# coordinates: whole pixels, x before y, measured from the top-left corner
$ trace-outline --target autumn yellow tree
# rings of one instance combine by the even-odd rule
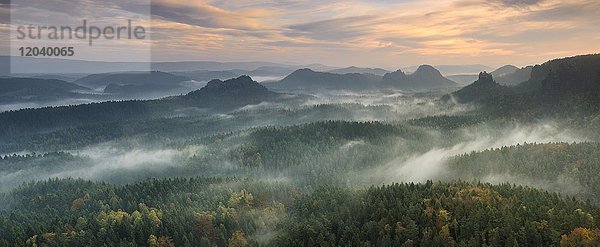
[[[567,235],[562,235],[560,243],[560,246],[566,247],[585,246],[600,246],[600,229],[576,228]]]
[[[228,246],[233,247],[243,247],[248,246],[248,242],[243,232],[239,231],[235,231],[232,236],[229,240],[228,242]]]

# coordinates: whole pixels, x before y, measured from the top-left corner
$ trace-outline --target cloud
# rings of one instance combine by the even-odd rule
[[[421,1],[407,0],[391,1],[341,0],[259,0],[255,1],[245,0],[153,0],[152,4],[153,26],[152,30],[154,55],[164,60],[254,60],[258,58],[280,62],[312,63],[318,62],[341,66],[355,65],[372,67],[376,66],[395,67],[426,63],[481,63],[487,61],[500,64],[508,63],[520,65],[544,62],[550,54],[560,51],[566,55],[599,50],[597,26],[600,22],[600,2],[593,0],[562,1],[558,0],[425,0]],[[143,0],[129,1],[108,0],[101,2],[85,1],[77,4],[82,5],[79,16],[94,15],[94,10],[103,9],[101,15],[122,15],[126,13],[143,14],[139,7]],[[56,4],[43,3],[35,5],[46,10],[40,12],[39,18],[76,18],[75,15],[60,15],[67,7],[65,0],[48,0]]]
[[[544,1],[545,0],[491,0],[493,1],[489,1],[489,2],[501,4],[505,6],[518,6],[520,7],[525,6],[536,5]]]
[[[573,21],[577,21],[578,24],[591,22],[592,23],[598,23],[600,18],[589,18],[591,17],[600,15],[600,2],[596,1],[569,1],[571,2],[549,4],[547,7],[539,9],[527,16],[527,19],[534,21],[552,21],[556,22]]]
[[[168,0],[157,0],[152,2],[152,14],[170,21],[203,27],[212,28],[225,28],[245,30],[258,30],[266,28],[267,24],[262,21],[265,17],[275,14],[268,9],[248,9],[235,11],[235,12],[216,7],[204,1],[190,1]]]
[[[293,25],[287,27],[293,31],[286,33],[291,36],[304,36],[321,40],[338,40],[336,41],[351,39],[371,33],[372,29],[369,24],[375,19],[375,16],[354,16],[350,17],[338,18]]]

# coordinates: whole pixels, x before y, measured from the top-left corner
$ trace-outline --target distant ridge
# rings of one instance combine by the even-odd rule
[[[93,88],[96,87],[104,87],[110,84],[129,85],[144,85],[153,84],[172,85],[179,82],[189,80],[189,78],[181,76],[177,76],[169,73],[157,71],[153,71],[151,72],[135,72],[113,73],[93,74],[76,80],[75,83]]]
[[[525,66],[527,67],[520,68],[511,73],[503,74],[496,76],[495,75],[496,80],[499,84],[506,85],[517,85],[523,82],[527,81],[531,78],[531,74],[533,67],[534,66]]]
[[[494,76],[495,81],[502,85],[512,86],[523,82],[529,80],[533,66],[528,66],[521,68],[511,65],[506,65],[497,69],[490,73]],[[478,74],[463,74],[459,75],[455,75],[445,76],[449,79],[460,84],[469,84],[478,79]]]
[[[519,68],[513,65],[505,65],[489,73],[495,78],[503,76],[510,74],[515,73]]]
[[[379,68],[362,68],[353,66],[345,68],[337,69],[327,71],[331,73],[342,74],[356,73],[363,74],[370,74],[382,76],[391,71],[389,71]]]
[[[373,74],[357,73],[338,74],[327,72],[317,72],[310,69],[303,69],[297,70],[280,81],[276,83],[271,83],[269,86],[275,89],[300,90],[316,90],[320,89],[335,90],[373,90],[388,89],[411,90],[418,91],[459,86],[456,83],[443,77],[439,71],[433,67],[428,65],[422,65],[413,74],[406,74],[400,70],[387,73],[383,76],[378,76]]]
[[[377,88],[377,83],[381,80],[380,76],[369,74],[350,73],[348,74],[339,74],[327,72],[319,72],[307,68],[301,69],[295,71],[277,83],[270,84],[277,89],[302,89],[306,90],[315,89],[344,90],[365,90]]]
[[[83,74],[90,74],[111,73],[133,71],[155,71],[176,72],[197,71],[201,70],[212,71],[222,71],[239,70],[250,71],[259,70],[262,68],[283,68],[291,71],[305,67],[322,71],[337,69],[338,68],[320,64],[298,65],[259,61],[237,62],[195,61],[184,61],[162,62],[157,61],[127,62],[92,61],[68,59],[56,58],[43,58],[21,57],[0,56],[0,75],[5,76],[10,75],[9,67],[15,73],[38,74],[70,74],[74,73]]]
[[[482,71],[491,71],[494,69],[486,65],[478,64],[472,64],[468,65],[432,65],[438,70],[439,70],[442,75],[447,76],[451,75],[470,74],[476,74]],[[413,66],[411,67],[402,68],[403,71],[408,72],[413,72],[417,70],[419,66]]]
[[[77,90],[88,90],[90,89],[76,84],[60,80],[54,79],[25,78],[0,78],[0,94],[13,93],[25,93],[34,91],[39,92],[46,92],[51,91],[58,90],[62,92],[67,92]]]
[[[429,65],[421,65],[413,74],[406,74],[400,70],[384,75],[382,82],[384,86],[396,89],[409,90],[414,90],[418,91],[441,88],[455,87],[459,85],[446,78],[435,68]]]
[[[60,80],[54,79],[24,78],[0,78],[0,103],[28,102],[37,101],[47,101],[58,100],[77,96],[79,91],[89,91],[90,89],[76,84]]]

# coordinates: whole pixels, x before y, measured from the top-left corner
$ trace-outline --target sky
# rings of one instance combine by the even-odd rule
[[[395,68],[423,64],[484,64],[490,66],[509,64],[520,66],[542,63],[550,59],[581,54],[600,53],[600,0],[572,0],[568,1],[550,0],[421,0],[349,0],[345,1],[333,0],[153,0],[151,6],[152,60],[157,61],[208,60],[213,61],[263,61],[300,64],[320,63],[335,66],[352,66]],[[93,1],[87,0],[76,4],[102,9],[102,13],[120,14],[128,12],[139,14],[145,0],[122,1],[118,0]],[[36,6],[43,17],[56,16],[53,12],[62,11],[60,4],[73,6],[70,0],[47,0],[56,2],[52,7]],[[10,23],[3,23],[0,29],[10,29]],[[81,11],[81,18],[95,11]]]

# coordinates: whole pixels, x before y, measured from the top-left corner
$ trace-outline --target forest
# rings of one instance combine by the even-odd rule
[[[52,246],[80,246],[93,245],[124,246],[242,246],[266,245],[281,246],[346,246],[350,245],[383,246],[506,246],[510,245],[531,246],[579,246],[584,245],[593,246],[598,244],[598,223],[594,219],[600,218],[600,208],[589,203],[530,188],[505,184],[497,185],[461,182],[445,183],[428,181],[422,184],[396,184],[373,187],[356,191],[332,186],[323,186],[309,193],[300,188],[279,183],[267,183],[246,179],[192,178],[152,180],[121,186],[68,179],[32,183],[17,189],[3,199],[9,201],[9,207],[17,208],[9,215],[1,215],[3,245]]]
[[[349,90],[277,91],[246,76],[225,80],[212,80],[200,89],[184,94],[149,100],[135,99],[6,111],[0,113],[0,246],[600,246],[600,105],[593,76],[580,78],[586,83],[572,84],[559,94],[544,85],[560,83],[570,71],[553,60],[532,69],[535,77],[516,86],[499,86],[490,75],[482,73],[478,81],[461,89],[449,88],[426,91],[405,91],[387,88],[357,92]],[[561,60],[584,71],[592,71],[586,64],[599,55]],[[550,67],[564,76],[552,76]],[[524,90],[533,85],[537,85],[537,90]]]

